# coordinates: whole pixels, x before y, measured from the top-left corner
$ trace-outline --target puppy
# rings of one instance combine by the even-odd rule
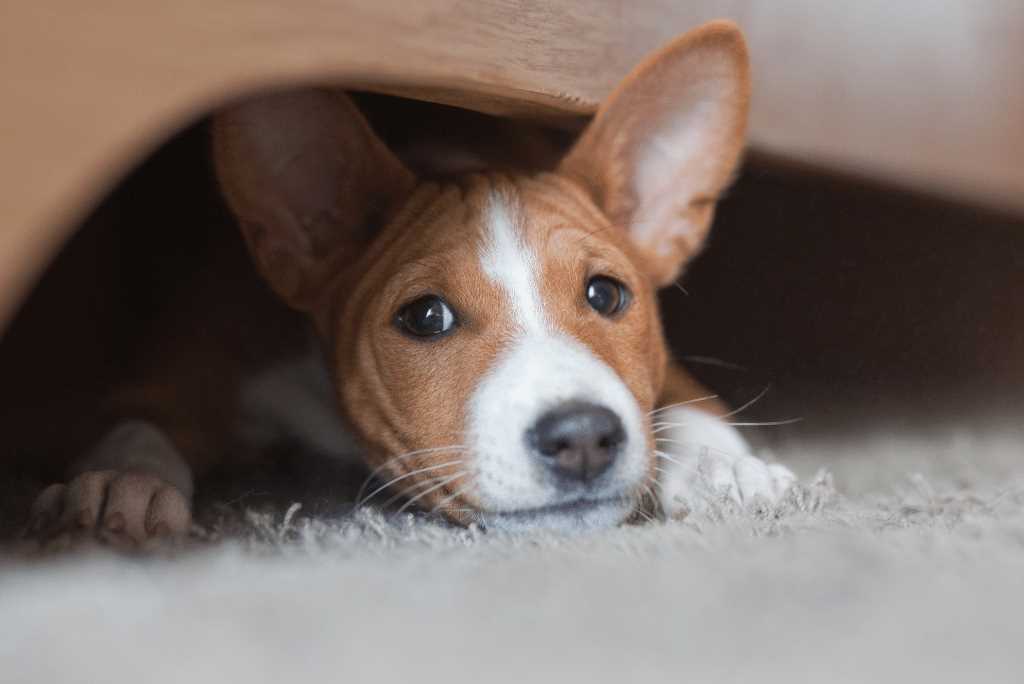
[[[348,95],[313,89],[267,96],[229,108],[214,118],[211,143],[218,178],[264,286],[220,265],[186,291],[145,381],[116,395],[111,428],[70,470],[69,480],[43,490],[33,506],[33,529],[45,536],[76,532],[127,546],[187,532],[194,478],[227,454],[256,454],[285,441],[340,458],[356,450],[379,479],[411,505],[461,523],[503,530],[582,530],[620,524],[647,502],[671,517],[704,506],[710,497],[725,496],[739,503],[777,500],[794,479],[789,470],[754,458],[742,437],[722,418],[728,412],[668,357],[656,303],[656,289],[673,283],[707,237],[717,198],[729,181],[743,148],[750,88],[746,47],[736,26],[720,21],[689,32],[647,58],[614,90],[564,158],[547,171],[530,174],[491,169],[438,180],[417,176],[380,140]]]

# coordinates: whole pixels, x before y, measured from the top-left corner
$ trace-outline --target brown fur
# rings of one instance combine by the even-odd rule
[[[466,401],[509,337],[505,298],[481,271],[478,257],[488,199],[496,194],[514,201],[524,218],[525,240],[542,259],[542,297],[556,327],[582,342],[621,377],[644,411],[707,394],[684,371],[669,364],[655,297],[656,288],[673,281],[701,244],[711,222],[715,198],[727,183],[742,146],[749,89],[745,48],[736,27],[716,22],[686,35],[644,61],[612,94],[567,157],[554,170],[534,175],[472,174],[446,183],[420,182],[375,135],[348,97],[336,92],[313,91],[269,97],[225,111],[214,122],[214,156],[224,193],[238,220],[257,269],[280,299],[309,316],[320,337],[334,380],[339,408],[365,445],[368,465],[385,465],[392,476],[452,459],[452,453],[440,452],[387,464],[390,458],[419,449],[462,443]],[[242,381],[256,369],[295,351],[303,326],[249,282],[232,292],[222,286],[224,273],[211,273],[190,302],[206,304],[204,312],[183,312],[171,327],[180,333],[166,340],[158,374],[119,400],[119,415],[149,418],[167,432],[196,471],[232,448],[229,433]],[[708,134],[707,152],[665,179],[667,189],[652,200],[631,183],[640,142],[667,123],[676,88],[685,94],[711,87],[724,82],[728,91],[713,102],[723,111]],[[409,338],[394,325],[395,312],[407,301],[441,291],[461,314],[459,333],[426,342]],[[590,275],[613,275],[634,293],[628,316],[604,319],[587,306],[582,290]],[[219,335],[226,328],[249,344],[259,337],[267,349],[247,364]],[[647,211],[659,217],[658,232],[641,237],[629,231]],[[459,489],[459,481],[422,500],[427,508]],[[459,502],[474,505],[471,490]]]

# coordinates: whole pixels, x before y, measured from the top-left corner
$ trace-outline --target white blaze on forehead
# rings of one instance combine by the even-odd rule
[[[512,205],[509,199],[494,194],[490,200],[486,216],[486,232],[484,245],[480,255],[480,261],[483,271],[492,282],[503,289],[516,322],[522,330],[541,331],[547,328],[538,282],[540,267],[539,258],[526,242],[518,206]]]
[[[493,195],[485,215],[485,235],[479,258],[484,275],[503,293],[506,306],[494,312],[496,325],[501,325],[498,316],[511,318],[516,333],[469,398],[467,432],[474,454],[476,497],[485,511],[511,511],[542,508],[574,500],[580,493],[563,491],[527,445],[526,434],[545,412],[565,401],[581,399],[606,406],[620,416],[628,439],[615,465],[587,496],[595,498],[617,497],[640,482],[645,474],[646,444],[641,409],[620,377],[582,342],[556,328],[547,317],[541,293],[542,257],[525,241],[523,217],[514,198]],[[597,520],[572,522],[570,526],[593,524],[612,524],[628,515],[628,509],[619,507],[614,515]],[[554,512],[545,520],[533,520],[532,526],[564,527],[568,521]],[[548,307],[573,304],[568,298],[563,302],[548,302]],[[510,524],[506,518],[487,522],[497,526]]]

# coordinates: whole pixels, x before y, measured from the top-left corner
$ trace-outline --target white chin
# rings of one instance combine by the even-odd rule
[[[476,521],[488,530],[513,533],[528,533],[542,531],[561,533],[575,533],[617,526],[626,520],[634,508],[634,504],[627,497],[601,500],[582,500],[571,503],[537,508],[498,512],[481,512],[477,514]]]

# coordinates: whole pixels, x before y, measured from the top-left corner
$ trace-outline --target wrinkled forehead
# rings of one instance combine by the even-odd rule
[[[609,275],[629,285],[637,297],[646,297],[647,285],[634,265],[636,260],[624,231],[610,224],[583,191],[565,179],[549,174],[529,178],[479,174],[456,184],[423,187],[388,227],[364,260],[347,312],[357,317],[372,309],[387,317],[412,300],[427,295],[441,296],[454,306],[466,333],[489,331],[487,338],[527,327],[537,330],[545,323],[577,337],[585,331],[578,314],[579,299],[570,293],[582,293],[588,275]]]
[[[569,182],[551,174],[533,178],[509,178],[497,175],[477,175],[465,180],[462,184],[437,190],[424,206],[414,207],[402,226],[401,259],[405,270],[431,271],[447,278],[475,271],[493,284],[505,284],[516,275],[509,270],[512,266],[531,269],[538,276],[560,265],[590,257],[613,262],[628,268],[634,256],[622,230],[615,229],[584,192]]]
[[[483,244],[493,247],[494,242],[510,235],[514,236],[522,247],[544,262],[557,261],[561,258],[584,255],[601,255],[623,259],[628,259],[629,246],[623,231],[615,229],[586,193],[573,183],[554,174],[545,174],[535,177],[514,179],[484,178],[472,196],[472,204],[479,208],[477,227]]]

